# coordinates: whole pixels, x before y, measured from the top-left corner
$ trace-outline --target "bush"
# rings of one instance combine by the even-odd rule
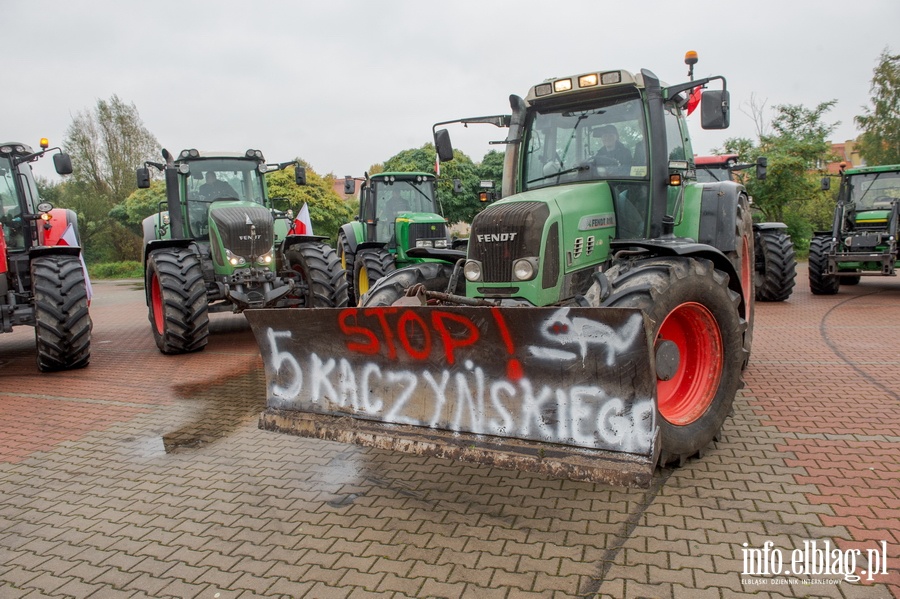
[[[135,278],[140,280],[143,276],[143,268],[141,263],[137,261],[121,261],[88,265],[89,276],[93,279],[130,279]]]

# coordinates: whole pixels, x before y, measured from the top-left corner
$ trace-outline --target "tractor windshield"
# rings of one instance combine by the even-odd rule
[[[378,241],[390,241],[393,231],[393,223],[398,215],[405,212],[414,212],[435,213],[434,198],[434,182],[430,178],[423,181],[400,179],[394,179],[393,181],[379,180],[373,181],[376,200],[376,212]]]
[[[526,126],[522,187],[526,190],[569,182],[614,179],[645,179],[648,175],[644,114],[640,99],[636,96],[624,98],[620,96],[599,102],[595,100],[583,107],[541,108],[530,113]]]
[[[28,228],[23,217],[16,187],[16,167],[10,158],[5,156],[0,156],[0,222],[7,247],[12,250],[25,249],[26,245],[26,236]],[[36,196],[36,190],[28,165],[23,165],[21,170],[32,193]]]
[[[192,235],[203,239],[208,233],[208,217],[209,205],[218,200],[237,200],[265,204],[264,182],[263,175],[258,168],[259,164],[256,160],[217,158],[189,162],[189,172],[186,178],[185,189],[188,208],[188,220]]]
[[[856,205],[856,210],[889,209],[892,201],[900,200],[900,172],[881,172],[875,173],[851,175],[848,179],[847,190],[849,194],[849,201]]]
[[[709,183],[727,181],[732,181],[734,178],[731,170],[726,165],[696,165],[696,175],[698,182],[705,183]]]

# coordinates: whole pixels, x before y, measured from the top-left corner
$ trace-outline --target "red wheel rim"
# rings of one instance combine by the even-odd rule
[[[658,408],[661,415],[670,423],[682,426],[690,424],[700,418],[709,407],[716,393],[721,379],[724,360],[723,345],[718,325],[712,313],[703,305],[693,302],[686,302],[673,309],[664,320],[657,336],[657,341],[666,340],[676,343],[679,351],[679,366],[673,377],[668,381],[658,380]]]
[[[162,336],[164,323],[162,295],[158,279],[155,273],[153,272],[151,282],[151,303],[155,326],[158,333]]]

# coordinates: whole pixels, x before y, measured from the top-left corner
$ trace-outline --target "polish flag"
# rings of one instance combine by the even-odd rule
[[[696,108],[700,104],[701,98],[701,87],[699,86],[693,89],[689,97],[687,104],[687,115],[690,115]]]
[[[307,203],[304,203],[295,220],[302,225],[302,231],[295,231],[296,233],[309,235],[313,235],[313,228],[311,222],[310,215]]]

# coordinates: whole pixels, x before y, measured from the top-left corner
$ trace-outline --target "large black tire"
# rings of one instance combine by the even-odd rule
[[[756,274],[754,266],[755,246],[755,238],[750,208],[749,199],[746,195],[741,194],[736,205],[735,226],[735,250],[726,253],[740,279],[741,294],[743,298],[743,311],[741,315],[748,325],[744,328],[743,339],[744,358],[743,369],[748,366],[752,348],[753,334],[753,324],[755,316],[755,298]]]
[[[315,308],[345,308],[348,304],[347,280],[338,256],[334,249],[322,242],[308,242],[294,245],[285,253],[288,268],[293,274],[297,288],[295,292],[291,292],[286,298],[298,307]]]
[[[34,294],[35,330],[38,369],[43,372],[82,368],[89,364],[92,323],[88,308],[87,285],[81,261],[77,256],[63,255],[38,256],[31,261],[31,274]]]
[[[347,237],[342,230],[338,235],[337,250],[341,268],[344,270],[348,286],[347,293],[350,306],[356,306],[358,301],[354,284],[354,266],[355,256]]]
[[[376,249],[374,250],[365,250],[358,253],[355,258],[354,269],[354,285],[358,300],[367,293],[375,284],[378,280],[396,270],[395,256],[385,249]]]
[[[446,292],[455,266],[448,263],[430,262],[411,265],[401,269],[396,270],[379,280],[360,301],[360,306],[366,307],[389,306],[405,295],[407,289],[417,284],[422,284],[430,291]],[[453,292],[457,294],[465,293],[465,281],[461,275]]]
[[[152,252],[148,258],[146,274],[147,297],[151,327],[158,349],[165,354],[180,354],[203,350],[207,345],[209,334],[209,317],[206,285],[202,274],[200,257],[189,249],[176,248]]]
[[[787,300],[791,295],[795,285],[796,269],[796,259],[793,244],[790,236],[783,230],[775,229],[759,230],[756,237],[756,256],[755,260],[756,276],[756,299],[765,302],[779,302]]]
[[[838,277],[826,274],[827,270],[829,247],[831,243],[831,239],[824,237],[813,237],[810,242],[809,257],[809,281],[810,291],[816,295],[833,295],[838,293],[840,284]]]
[[[740,296],[728,287],[728,275],[716,269],[709,260],[681,257],[656,257],[614,266],[604,273],[610,285],[604,294],[603,286],[595,284],[586,296],[591,306],[640,308],[648,316],[654,348],[663,340],[672,341],[678,349],[679,359],[677,371],[668,381],[658,380],[657,419],[661,435],[660,465],[681,464],[687,459],[702,452],[719,434],[725,420],[730,413],[735,396],[742,383],[743,335],[746,324],[739,314]]]

